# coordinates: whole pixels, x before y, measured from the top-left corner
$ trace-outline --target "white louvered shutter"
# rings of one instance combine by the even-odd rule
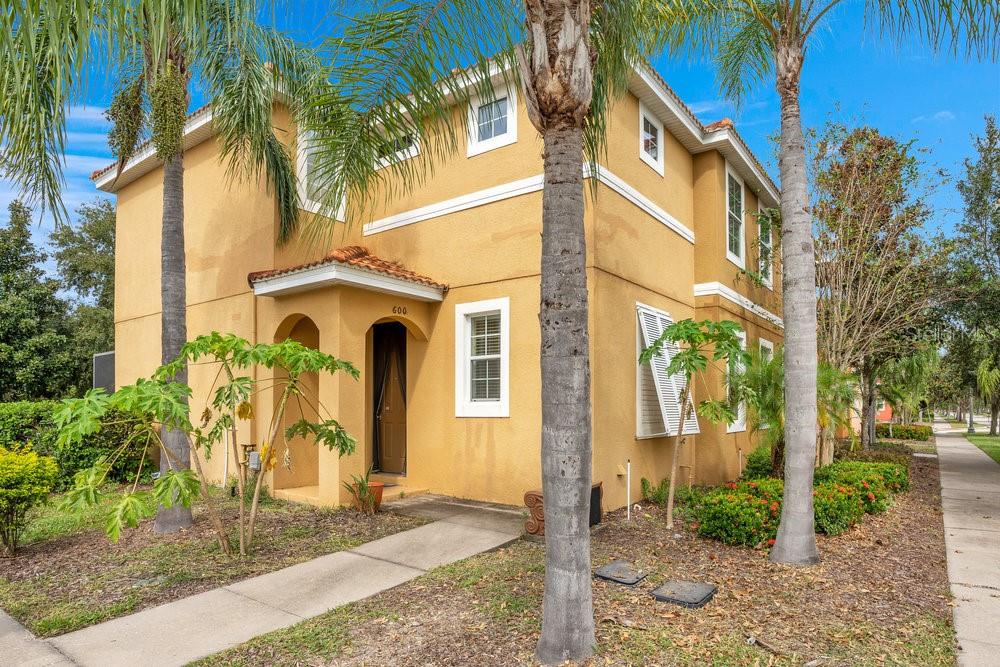
[[[681,416],[678,391],[684,384],[683,374],[678,372],[672,376],[666,374],[670,361],[679,349],[675,342],[667,342],[661,349],[660,353],[651,359],[649,365],[651,379],[655,387],[661,415],[667,435],[674,435],[678,433]],[[672,322],[670,316],[665,312],[642,305],[637,305],[637,312],[644,345],[649,348]],[[700,431],[696,414],[692,413],[684,425],[684,434],[695,434]]]
[[[637,400],[638,419],[637,434],[641,437],[651,437],[666,436],[667,432],[654,382],[651,368],[649,364],[641,363],[638,368],[639,386]],[[637,355],[644,345],[641,333],[638,338],[638,346]]]

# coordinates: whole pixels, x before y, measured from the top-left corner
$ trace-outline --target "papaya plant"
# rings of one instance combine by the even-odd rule
[[[667,499],[667,528],[673,527],[673,508],[680,451],[687,440],[682,428],[694,412],[714,423],[735,421],[737,417],[736,408],[740,399],[739,392],[730,391],[725,399],[705,398],[695,404],[693,386],[696,380],[701,380],[706,396],[711,396],[712,392],[707,373],[711,367],[719,366],[728,378],[730,369],[739,368],[746,364],[747,356],[739,336],[740,328],[736,322],[686,319],[668,325],[654,342],[640,352],[639,363],[648,363],[666,348],[671,351],[666,373],[671,376],[680,375],[683,381],[677,392],[680,418],[675,440]]]
[[[237,527],[240,557],[246,557],[251,550],[264,477],[277,463],[277,449],[284,440],[286,464],[289,438],[304,437],[343,456],[354,452],[357,441],[327,412],[317,396],[310,396],[302,379],[305,374],[346,372],[355,379],[360,375],[355,365],[291,340],[253,344],[235,335],[212,332],[186,343],[177,358],[157,369],[150,379],[142,378],[110,395],[100,390],[92,390],[80,398],[63,400],[55,413],[59,447],[72,447],[110,422],[106,416],[114,410],[125,418],[140,418],[145,427],[133,432],[120,446],[92,467],[77,474],[74,487],[66,494],[62,506],[71,511],[80,511],[100,501],[108,472],[116,460],[137,449],[141,450],[132,483],[110,509],[105,528],[110,539],[117,540],[125,527],[135,528],[141,520],[154,515],[157,505],[170,507],[179,502],[188,508],[200,492],[222,552],[233,554],[229,533],[211,496],[200,457],[211,458],[214,447],[228,438],[237,467],[239,508]],[[260,391],[278,389],[278,399],[259,451],[260,465],[251,470],[250,461],[238,447],[238,423],[255,418],[252,400]],[[192,388],[172,380],[180,368],[189,363],[218,367],[197,425],[191,421],[189,404]],[[193,471],[174,459],[162,439],[164,429],[183,432],[189,440]],[[150,491],[138,488],[145,461],[155,450],[169,462],[169,469],[155,479]],[[315,421],[301,419],[281,430],[286,408],[293,401],[300,406],[304,402],[320,417]],[[272,377],[257,379],[248,371],[255,367],[272,370]],[[252,484],[253,492],[248,509],[246,491]]]

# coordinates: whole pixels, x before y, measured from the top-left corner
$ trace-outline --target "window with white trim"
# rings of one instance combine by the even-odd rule
[[[470,101],[468,123],[468,141],[467,156],[469,157],[515,143],[517,138],[516,96],[513,87],[496,90],[491,98],[475,97]]]
[[[320,184],[322,180],[317,171],[317,164],[315,158],[315,150],[312,144],[313,134],[305,130],[300,130],[297,135],[296,160],[296,172],[297,178],[299,207],[311,213],[317,213],[323,208]],[[346,195],[336,213],[336,219],[341,222],[346,218]]]
[[[672,357],[678,350],[676,343],[669,343],[648,363],[639,363],[638,359],[642,349],[650,346],[672,322],[670,315],[663,311],[637,302],[636,403],[636,439],[676,436],[680,420],[679,392],[683,391],[684,378],[682,373],[667,375],[666,370]],[[698,416],[692,411],[684,425],[683,434],[695,434],[699,432]]]
[[[642,160],[662,176],[664,171],[663,126],[659,119],[654,115],[640,102],[639,107],[639,155]]]
[[[759,235],[758,246],[759,250],[758,271],[765,286],[773,289],[773,231],[772,226],[769,220],[762,220],[761,213],[761,207],[758,201],[758,229]]]
[[[393,164],[418,156],[420,152],[418,140],[415,136],[409,134],[392,141],[386,141],[377,151],[376,169],[381,169]]]
[[[456,330],[456,417],[509,417],[509,298],[505,298],[459,304],[455,307]]]
[[[726,220],[727,258],[741,268],[745,268],[744,245],[745,236],[744,221],[744,191],[742,181],[733,173],[727,169],[726,176],[727,181],[726,194]]]
[[[746,403],[741,401],[736,409],[736,420],[727,425],[727,432],[731,433],[738,432],[746,431]],[[739,360],[731,359],[729,363],[729,373],[735,374],[743,371],[743,365]],[[736,334],[740,340],[741,348],[745,350],[747,345],[747,337],[745,331],[738,331]]]

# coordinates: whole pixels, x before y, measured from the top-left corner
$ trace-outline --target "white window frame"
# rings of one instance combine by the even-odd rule
[[[501,298],[456,304],[455,310],[455,417],[509,417],[509,366],[510,362],[509,311],[509,296]],[[500,362],[500,401],[472,401],[470,397],[471,378],[470,321],[472,316],[499,312],[501,341]]]
[[[467,157],[471,157],[513,144],[517,141],[517,99],[514,85],[505,88],[495,89],[493,99],[487,99],[477,95],[472,97],[468,109],[467,124],[468,128],[467,147]],[[491,103],[503,97],[507,97],[508,105],[507,129],[504,134],[498,135],[484,141],[478,141],[478,109],[485,103]]]
[[[760,216],[762,208],[758,198],[757,210],[758,222],[758,272],[762,277],[762,281],[765,286],[773,291],[774,263],[774,228],[769,226],[768,233],[768,242],[766,246],[768,249],[768,255],[767,274],[763,272],[764,267],[760,253],[760,248],[763,246],[761,232]]]
[[[768,354],[768,359],[771,360],[774,358],[774,342],[763,338],[759,338],[758,342],[761,355],[763,358],[764,350],[767,350]],[[770,425],[765,423],[759,426],[760,430],[768,429]]]
[[[746,405],[745,401],[741,401],[737,408],[737,417],[735,421],[727,424],[727,433],[734,433],[746,431]],[[736,336],[741,340],[741,348],[745,350],[747,346],[747,335],[745,331],[741,330],[736,332]]]
[[[638,145],[639,155],[642,160],[661,176],[664,176],[664,130],[663,123],[653,114],[649,110],[641,101],[639,105],[638,128]],[[655,159],[646,152],[644,148],[644,120],[648,120],[657,130],[657,151],[658,155]]]
[[[746,251],[745,247],[746,231],[746,189],[743,181],[730,167],[727,162],[726,169],[725,194],[724,225],[724,234],[726,255],[727,259],[741,269],[745,269],[745,263]],[[729,220],[730,212],[729,189],[729,178],[733,178],[740,186],[741,194],[740,238],[739,243],[740,255],[735,255],[730,251],[729,240]]]
[[[299,208],[313,214],[319,213],[322,209],[322,204],[309,198],[308,187],[308,163],[307,158],[309,150],[309,144],[312,134],[308,131],[299,129],[297,133],[296,144],[296,174],[298,190],[298,204]],[[346,217],[346,194],[335,216],[337,221],[344,221]]]
[[[419,137],[413,135],[412,143],[409,147],[398,150],[392,155],[384,157],[376,161],[376,170],[380,170],[390,166],[390,165],[414,158],[420,155],[420,146]]]

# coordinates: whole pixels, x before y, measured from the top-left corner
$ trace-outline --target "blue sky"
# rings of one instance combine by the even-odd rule
[[[803,75],[801,101],[805,125],[820,126],[828,117],[852,123],[859,120],[903,140],[914,139],[930,152],[927,159],[935,166],[959,175],[962,160],[972,154],[970,135],[982,133],[984,113],[1000,114],[1000,65],[966,60],[948,55],[933,55],[919,43],[891,45],[863,30],[859,3],[849,3],[830,16],[809,49]],[[739,110],[719,96],[711,63],[662,58],[653,61],[668,82],[706,123],[728,116],[778,181],[773,139],[778,129],[778,98],[770,81],[759,86]],[[101,114],[111,99],[111,83],[94,72],[84,95],[72,108],[69,115],[64,200],[71,211],[81,203],[100,195],[89,181],[89,173],[111,161],[105,138],[108,127]],[[300,39],[314,41],[323,37],[323,12],[328,3],[290,3],[294,7],[277,18],[281,27]],[[934,196],[935,226],[948,231],[961,216],[961,203],[952,184],[947,184]],[[10,182],[0,180],[0,220],[5,220],[7,205],[17,194]],[[47,235],[53,223],[46,218],[35,231],[40,240]]]

